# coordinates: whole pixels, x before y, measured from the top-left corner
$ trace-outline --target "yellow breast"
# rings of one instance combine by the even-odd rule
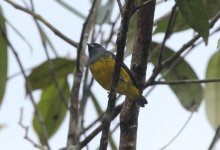
[[[101,58],[100,58],[94,62],[95,63],[90,64],[90,69],[92,74],[95,79],[101,86],[107,90],[110,90],[111,86],[112,78],[113,71],[115,62],[114,59],[111,58],[111,56],[107,56],[109,57]]]
[[[90,63],[90,67],[91,73],[92,73],[95,80],[104,88],[109,91],[110,91],[111,87],[113,73],[115,62],[115,61],[110,54],[109,56],[101,57],[91,64]],[[118,85],[116,89],[117,92],[121,94],[125,95],[131,98],[136,98],[140,96],[140,94],[138,90],[131,80],[131,78],[124,68],[121,68],[120,75],[120,77]]]

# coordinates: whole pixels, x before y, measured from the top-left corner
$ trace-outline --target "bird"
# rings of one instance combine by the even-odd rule
[[[115,54],[107,50],[99,44],[95,43],[87,43],[88,47],[89,54],[88,65],[92,74],[93,78],[105,89],[110,92],[113,76],[114,68],[116,60],[116,58]],[[141,94],[140,90],[139,90],[134,77],[130,70],[128,68],[123,62],[122,64],[118,84],[116,88],[116,92],[123,95],[127,96],[129,99],[134,100],[138,103],[140,107],[143,107],[148,103],[145,97]]]

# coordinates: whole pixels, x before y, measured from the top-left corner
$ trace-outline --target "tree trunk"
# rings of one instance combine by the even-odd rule
[[[137,22],[136,35],[135,39],[131,65],[131,70],[135,77],[140,90],[142,91],[143,89],[144,84],[146,80],[146,73],[148,57],[148,49],[150,45],[152,36],[152,31],[154,14],[155,6],[156,1],[154,0],[152,1],[151,1],[147,4],[139,9],[137,13]],[[120,115],[120,128],[121,132],[120,137],[120,144],[119,149],[122,150],[135,150],[136,148],[137,131],[138,125],[139,106],[137,105],[135,101],[130,100],[126,99]],[[149,0],[141,0],[140,4],[142,4]]]

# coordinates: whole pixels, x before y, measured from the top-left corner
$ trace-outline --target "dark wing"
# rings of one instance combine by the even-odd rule
[[[128,74],[130,77],[134,85],[138,88],[136,81],[133,75],[127,66],[126,66],[123,62],[121,67],[125,69],[125,70]],[[106,50],[106,54],[109,55],[109,54],[112,55],[113,59],[117,60],[116,59],[116,58],[115,54],[111,53],[113,52],[107,51]]]

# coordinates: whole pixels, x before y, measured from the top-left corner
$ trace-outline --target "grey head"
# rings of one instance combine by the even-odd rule
[[[87,63],[91,63],[97,59],[101,56],[106,52],[108,52],[104,49],[106,48],[104,48],[100,45],[96,43],[89,43],[91,44],[87,43],[88,47],[89,55],[89,62]]]

